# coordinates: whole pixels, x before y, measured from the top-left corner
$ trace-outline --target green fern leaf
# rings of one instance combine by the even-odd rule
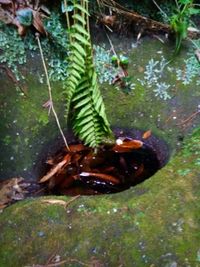
[[[83,47],[77,42],[76,41],[73,45],[72,43],[72,48],[73,46],[76,50],[75,55],[80,54],[85,57],[86,57],[86,53]],[[82,58],[83,60],[85,59],[83,58]]]
[[[74,102],[80,101],[81,99],[87,96],[88,96],[88,92],[86,91],[82,91],[84,92],[75,95],[72,100]]]
[[[78,20],[80,22],[84,25],[86,25],[86,21],[83,17],[78,14],[76,14],[71,17],[75,20]]]
[[[91,98],[88,96],[86,97],[73,107],[76,108],[74,109],[84,106],[91,101]]]
[[[70,29],[69,33],[71,38],[70,53],[69,60],[68,77],[66,83],[66,92],[68,96],[67,112],[70,107],[73,111],[71,119],[72,119],[72,125],[74,133],[87,145],[93,147],[97,147],[101,142],[103,138],[111,132],[106,116],[102,97],[98,85],[97,76],[94,68],[92,52],[92,48],[90,40],[90,35],[88,31],[89,26],[87,25],[89,13],[85,8],[86,0],[80,1],[85,5],[75,4],[74,7],[74,13],[73,17],[74,21],[74,25]]]
[[[72,38],[74,38],[81,42],[83,45],[89,46],[90,44],[85,37],[84,37],[78,33],[76,33],[72,35]]]
[[[91,115],[89,115],[85,117],[84,117],[80,120],[79,121],[77,124],[80,126],[78,127],[82,127],[82,125],[86,124],[92,120],[93,119],[92,112]]]
[[[74,29],[78,32],[84,35],[88,38],[89,38],[89,34],[88,33],[83,26],[79,25],[80,24],[76,24],[73,26],[73,30]]]
[[[84,7],[79,4],[75,4],[74,7],[74,8],[79,10],[80,11],[81,11],[87,15],[88,16],[90,16],[88,12]],[[86,2],[86,1],[85,0],[85,2]]]

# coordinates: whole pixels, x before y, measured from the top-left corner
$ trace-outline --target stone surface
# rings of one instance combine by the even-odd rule
[[[199,187],[200,159],[199,151],[200,135],[198,130],[190,137],[192,130],[198,127],[199,115],[184,123],[198,109],[199,93],[198,87],[193,84],[184,87],[173,75],[167,78],[173,85],[171,90],[172,99],[165,101],[156,97],[152,90],[139,86],[130,94],[126,94],[121,90],[107,86],[102,89],[109,118],[112,125],[120,127],[137,128],[145,131],[151,129],[153,134],[162,138],[169,144],[171,155],[170,162],[152,177],[141,184],[124,192],[118,194],[86,197],[82,196],[69,203],[70,197],[58,197],[52,196],[29,199],[17,203],[5,209],[0,216],[0,267],[47,266],[53,260],[63,262],[62,266],[70,267],[89,266],[160,267],[195,267],[200,266],[200,191]],[[49,152],[49,145],[58,135],[58,131],[52,119],[48,120],[47,111],[42,109],[42,104],[48,100],[47,88],[30,78],[29,97],[25,98],[18,94],[5,78],[1,90],[1,110],[2,114],[0,139],[2,144],[1,155],[1,178],[20,176],[27,178],[38,178],[38,171],[33,168],[41,161],[39,156],[44,148]],[[142,44],[137,51],[130,52],[130,73],[141,78],[145,65],[151,57],[158,58],[160,49],[166,52],[162,44],[150,46],[147,41],[146,46]],[[62,124],[65,125],[65,119],[62,115],[64,104],[59,105],[62,94],[62,90],[55,84],[54,98]],[[179,58],[177,64],[181,66],[184,58]],[[187,140],[183,147],[183,140],[188,135]]]
[[[196,146],[200,139],[200,132],[197,131],[194,137],[189,139],[185,146],[166,166],[150,179],[139,185],[119,194],[86,197],[82,196],[68,203],[71,198],[51,196],[25,200],[6,208],[0,217],[0,244],[0,266],[13,267],[45,265],[52,255],[59,255],[61,261],[65,260],[64,266],[149,266],[169,267],[182,266],[199,266],[200,235],[199,228],[200,213],[199,174],[198,153],[195,154],[191,147]]]

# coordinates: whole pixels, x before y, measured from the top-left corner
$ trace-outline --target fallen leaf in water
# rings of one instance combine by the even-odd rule
[[[52,178],[55,174],[59,172],[63,166],[69,164],[71,160],[71,155],[67,154],[62,161],[57,164],[44,176],[40,179],[39,183],[43,183],[47,181]]]
[[[82,144],[75,144],[73,145],[69,145],[70,151],[71,152],[79,152],[90,149]]]
[[[136,178],[141,175],[144,171],[144,164],[141,164],[135,173],[135,178]]]
[[[77,179],[81,176],[86,177],[94,177],[100,179],[98,180],[102,180],[106,182],[110,182],[114,184],[118,184],[121,182],[118,179],[113,176],[106,174],[101,173],[85,172],[81,172],[80,174],[75,177],[75,179]]]
[[[143,142],[139,140],[129,140],[127,141],[123,141],[123,143],[121,144],[117,144],[111,149],[114,151],[118,153],[129,152],[133,151],[132,150],[141,148],[143,146]]]
[[[142,136],[143,139],[146,139],[150,137],[152,133],[151,130],[149,130],[145,132],[144,133]]]
[[[48,159],[47,159],[46,163],[50,165],[54,165],[54,159],[50,158]]]

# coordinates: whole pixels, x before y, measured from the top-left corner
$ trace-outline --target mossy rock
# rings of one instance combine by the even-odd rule
[[[185,143],[185,147],[180,151],[178,155],[174,156],[168,164],[150,179],[139,185],[124,192],[112,195],[90,196],[82,196],[70,202],[71,198],[67,197],[58,197],[52,196],[25,200],[17,203],[4,210],[0,217],[0,227],[1,231],[0,238],[1,245],[0,252],[0,266],[4,267],[38,266],[45,265],[52,256],[56,255],[63,262],[62,266],[141,266],[161,267],[174,266],[200,266],[200,238],[199,225],[200,215],[199,172],[199,154],[198,149],[200,138],[199,130]]]

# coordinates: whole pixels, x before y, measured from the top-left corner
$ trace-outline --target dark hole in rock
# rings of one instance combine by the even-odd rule
[[[65,195],[76,195],[80,194],[85,195],[104,194],[120,192],[138,184],[150,177],[154,174],[167,163],[169,156],[169,151],[165,142],[156,137],[151,134],[144,138],[144,132],[139,130],[119,129],[115,127],[114,131],[116,139],[119,144],[103,144],[96,154],[94,150],[87,147],[82,144],[75,139],[72,134],[68,134],[68,140],[70,144],[71,153],[67,151],[60,142],[54,142],[44,154],[43,160],[40,159],[40,180],[42,176],[43,185],[50,194]]]

